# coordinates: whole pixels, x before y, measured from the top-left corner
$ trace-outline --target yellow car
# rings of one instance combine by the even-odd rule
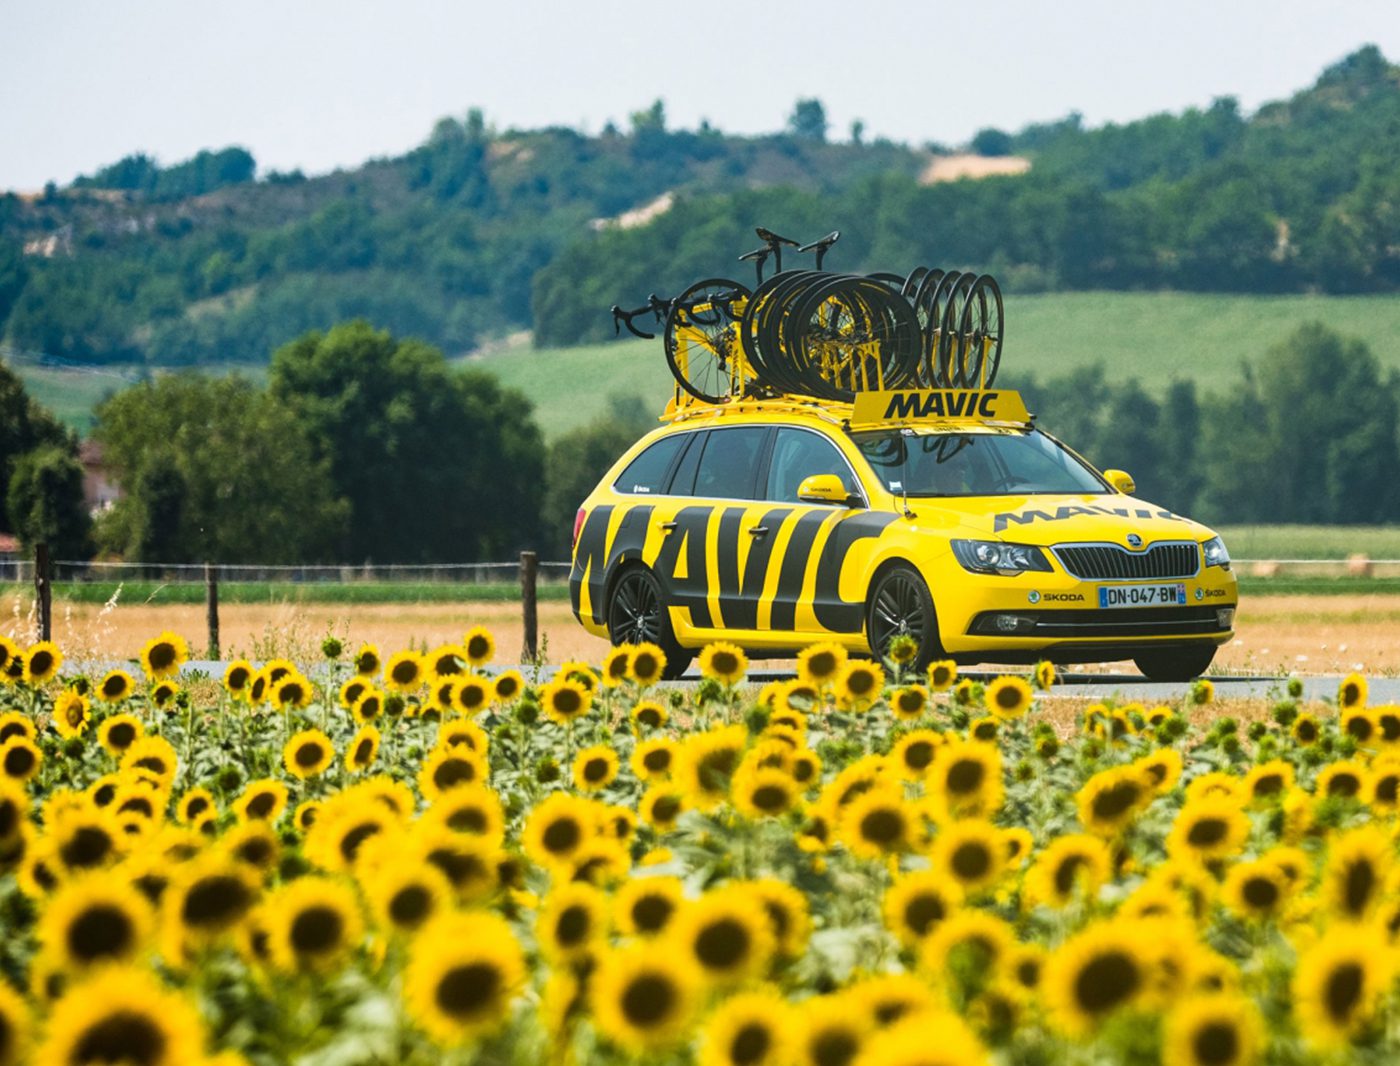
[[[652,641],[664,649],[671,677],[683,672],[696,650],[717,639],[736,643],[754,657],[787,657],[819,639],[882,657],[894,637],[906,633],[917,643],[919,669],[938,656],[964,663],[1103,662],[1130,658],[1150,680],[1188,681],[1208,669],[1217,647],[1232,638],[1238,586],[1222,539],[1196,522],[1134,497],[1132,478],[1120,471],[1101,472],[1035,425],[1018,394],[1004,390],[919,390],[860,393],[851,406],[780,399],[669,407],[664,424],[626,451],[587,498],[576,516],[570,585],[573,612],[586,629],[617,644]]]

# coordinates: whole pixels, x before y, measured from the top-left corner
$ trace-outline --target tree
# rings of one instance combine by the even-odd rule
[[[801,139],[824,143],[827,137],[828,125],[824,107],[819,99],[813,98],[798,99],[787,122],[789,134]]]
[[[972,139],[971,144],[972,151],[979,156],[990,157],[1006,156],[1011,154],[1013,147],[1013,141],[1010,134],[995,128],[985,128],[978,131]]]
[[[490,375],[480,372],[453,372],[440,351],[418,341],[400,340],[359,320],[322,333],[310,332],[274,353],[268,383],[273,396],[293,411],[328,468],[332,491],[349,502],[349,522],[340,544],[340,558],[389,562],[472,561],[498,557],[534,542],[543,476],[543,445],[527,399],[516,391],[502,389]]]
[[[315,454],[308,430],[289,407],[241,377],[210,378],[193,372],[167,375],[126,388],[98,406],[95,433],[125,492],[101,523],[103,545],[132,559],[160,562],[202,561],[278,564],[337,561],[336,552],[349,509],[333,490],[326,462]]]
[[[25,548],[31,551],[38,543],[47,543],[52,558],[85,560],[91,553],[91,521],[84,505],[82,468],[70,452],[60,446],[44,445],[23,455],[14,463],[6,499],[9,522]]]
[[[6,364],[0,361],[0,500],[7,500],[14,465],[24,454],[45,446],[61,447],[70,455],[76,454],[76,444],[70,435],[50,413],[27,394],[22,379]],[[14,528],[0,517],[0,528],[15,532]]]

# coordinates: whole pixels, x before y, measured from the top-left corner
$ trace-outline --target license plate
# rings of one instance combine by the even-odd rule
[[[1099,608],[1121,608],[1184,605],[1187,601],[1185,584],[1181,583],[1167,584],[1116,586],[1099,587]]]

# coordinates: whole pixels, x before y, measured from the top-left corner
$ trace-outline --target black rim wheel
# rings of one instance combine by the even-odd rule
[[[911,575],[897,571],[883,579],[878,587],[871,606],[870,641],[873,652],[883,658],[892,640],[899,635],[908,635],[916,641],[922,653],[933,621],[927,616],[923,592]]]
[[[646,642],[661,644],[663,635],[662,605],[655,585],[641,570],[623,575],[615,590],[608,610],[608,632],[614,644],[630,643],[637,644]]]

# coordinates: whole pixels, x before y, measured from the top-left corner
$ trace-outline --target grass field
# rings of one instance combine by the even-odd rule
[[[1218,529],[1234,558],[1255,560],[1292,559],[1342,560],[1358,552],[1374,559],[1400,560],[1400,526],[1339,526],[1257,525],[1253,526],[1225,526]]]
[[[1257,358],[1303,322],[1315,320],[1366,341],[1384,365],[1400,369],[1400,297],[1250,296],[1174,293],[1064,293],[1008,296],[1006,309],[1007,331],[1002,381],[1012,387],[1028,373],[1041,378],[1102,361],[1115,378],[1136,378],[1151,388],[1165,386],[1174,376],[1194,378],[1209,390],[1233,383],[1240,361]],[[659,342],[629,341],[577,348],[535,351],[526,345],[505,346],[460,362],[489,370],[531,396],[539,422],[549,437],[584,423],[604,411],[609,395],[639,395],[660,412],[672,385]],[[32,393],[70,425],[84,431],[91,426],[91,408],[109,392],[139,378],[145,368],[126,366],[66,369],[20,365],[18,369]],[[260,366],[241,370],[256,379],[264,372]],[[221,366],[207,369],[221,373],[230,368]]]

